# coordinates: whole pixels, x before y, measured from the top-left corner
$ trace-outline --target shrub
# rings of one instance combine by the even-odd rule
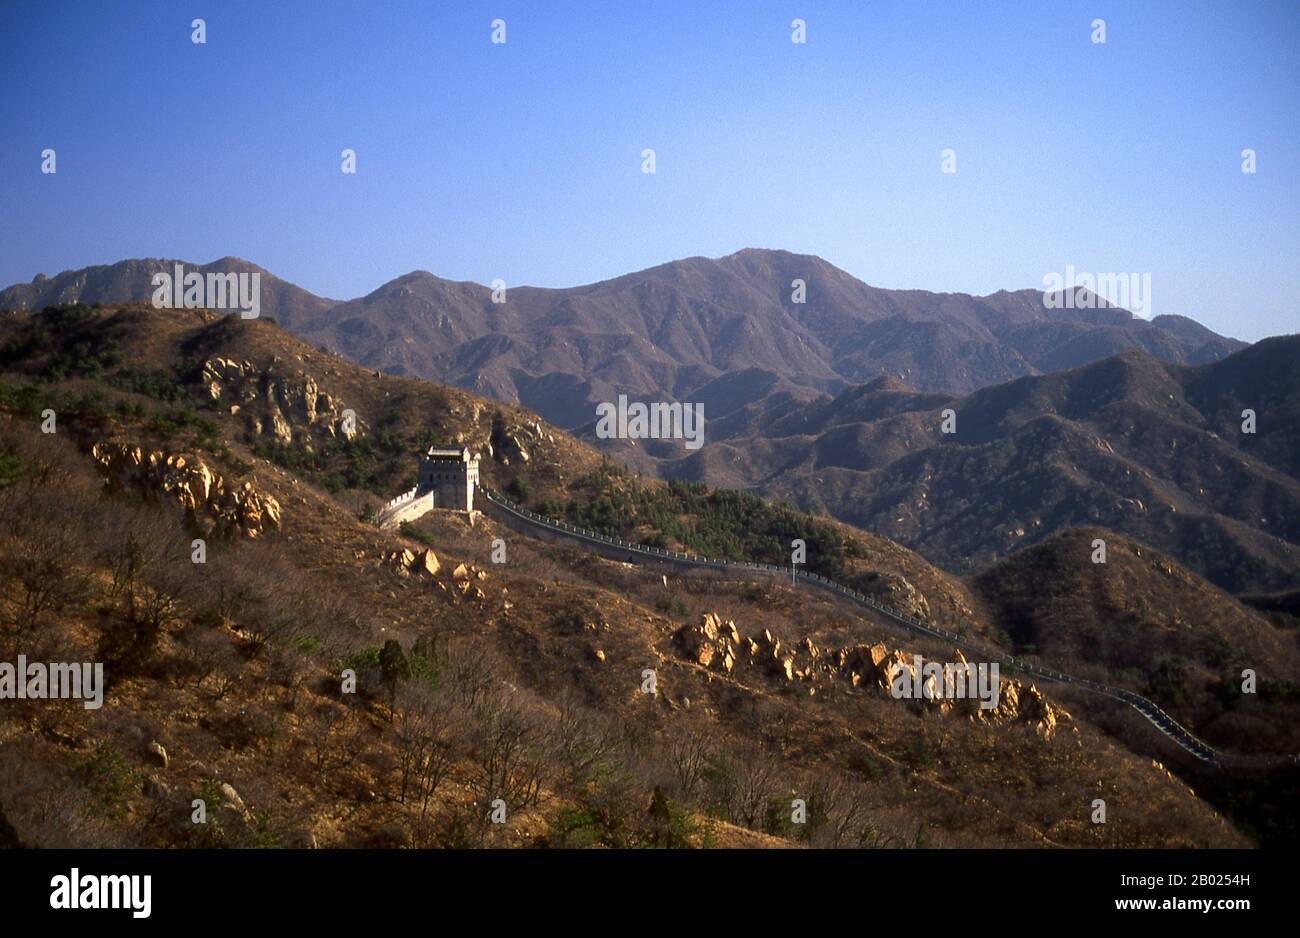
[[[522,477],[516,477],[504,486],[504,491],[520,504],[528,504],[533,499],[534,495],[532,488],[528,481]]]
[[[807,541],[809,570],[828,577],[842,579],[846,560],[863,555],[860,545],[829,522],[798,511],[786,504],[773,504],[746,492],[723,489],[711,490],[702,484],[673,480],[665,488],[636,485],[626,470],[606,465],[577,481],[575,488],[585,497],[561,503],[550,498],[537,507],[540,513],[614,537],[636,539],[666,549],[675,541],[691,551],[705,556],[752,560],[782,566],[788,563],[790,541],[798,537]]]
[[[77,766],[77,774],[90,793],[95,811],[103,816],[118,818],[125,814],[125,803],[132,794],[139,790],[141,783],[140,775],[132,770],[112,741],[106,741],[99,744],[89,758]]]
[[[652,794],[646,840],[649,846],[671,849],[710,847],[712,842],[711,834],[691,813],[668,797],[660,786],[655,786]]]
[[[403,536],[413,540],[427,547],[434,547],[434,539],[426,533],[422,531],[409,521],[402,521],[399,526],[399,533]]]

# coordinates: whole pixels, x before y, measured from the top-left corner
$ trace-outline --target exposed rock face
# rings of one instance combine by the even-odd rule
[[[274,497],[257,491],[250,480],[240,484],[229,484],[196,456],[144,450],[137,446],[112,442],[95,443],[91,451],[92,459],[112,481],[152,491],[163,501],[175,504],[200,518],[205,515],[214,520],[214,526],[255,538],[269,527],[280,528],[282,508]]]
[[[685,658],[702,667],[731,674],[741,664],[759,668],[763,674],[784,684],[810,685],[807,693],[814,694],[818,683],[844,682],[850,688],[872,688],[889,693],[896,673],[905,672],[914,686],[921,678],[921,705],[945,714],[964,715],[977,722],[991,724],[1020,722],[1042,740],[1051,740],[1060,726],[1072,719],[1066,710],[1049,702],[1034,685],[1012,678],[999,678],[997,705],[984,710],[975,696],[952,699],[934,675],[918,675],[914,656],[881,642],[821,649],[809,637],[794,645],[786,645],[767,629],[750,638],[742,635],[732,620],[723,621],[715,612],[705,614],[699,623],[682,626],[673,636]],[[958,648],[949,664],[958,667],[968,665],[965,657]]]
[[[502,417],[498,416],[493,422],[488,450],[489,454],[496,460],[506,465],[510,465],[512,461],[516,463],[527,463],[531,457],[524,445],[524,440],[529,439],[541,441],[545,435],[540,422],[536,421],[526,425],[508,425]]]
[[[381,565],[385,565],[403,578],[418,577],[429,580],[433,586],[454,599],[461,599],[484,604],[488,598],[486,593],[476,582],[487,580],[488,574],[475,566],[458,563],[451,572],[451,579],[440,579],[437,575],[445,570],[435,554],[430,548],[417,552],[406,548],[390,551],[382,557]],[[511,603],[505,603],[505,609],[511,608]]]
[[[250,362],[214,357],[203,363],[202,379],[211,400],[228,402],[232,413],[247,411],[250,427],[256,435],[272,435],[279,443],[290,444],[296,440],[310,444],[311,431],[319,427],[331,435],[352,440],[360,430],[360,420],[346,420],[343,412],[347,409],[341,402],[319,388],[314,378],[309,374],[282,375],[275,372],[275,365],[263,371]]]
[[[930,617],[930,607],[927,599],[915,586],[904,577],[887,573],[873,572],[865,578],[862,590],[885,604],[901,610],[919,619],[926,620]]]
[[[1023,722],[1038,738],[1051,741],[1062,723],[1071,720],[1070,714],[1062,708],[1050,703],[1033,684],[1026,685],[1016,678],[1002,681],[998,706],[990,710],[981,710],[977,707],[970,709],[970,716],[979,722],[1000,723],[1016,721]]]
[[[829,654],[838,671],[857,679],[850,682],[857,686],[868,683],[884,689],[889,689],[895,668],[904,668],[915,678],[912,662],[900,651],[889,652],[883,642],[871,645],[844,646]]]
[[[250,819],[251,815],[243,800],[236,790],[228,783],[221,783],[219,789],[224,799],[224,806],[235,811],[245,819]]]

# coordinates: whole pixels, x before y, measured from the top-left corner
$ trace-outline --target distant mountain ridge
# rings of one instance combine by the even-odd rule
[[[1300,585],[1300,451],[1293,434],[1300,421],[1300,335],[1266,339],[1219,362],[1196,366],[1169,364],[1135,348],[1082,367],[987,387],[966,396],[914,392],[887,378],[808,402],[779,391],[707,425],[705,447],[694,454],[660,442],[634,447],[616,440],[604,447],[639,468],[662,476],[750,490],[834,517],[904,544],[954,572],[970,573],[1063,529],[1100,524],[1157,547],[1221,587],[1236,592],[1293,589]],[[942,433],[943,414],[953,411],[956,432]],[[1254,413],[1254,433],[1243,432],[1243,411]]]
[[[225,257],[207,264],[199,264],[175,259],[155,258],[125,260],[117,263],[64,271],[52,277],[38,275],[29,283],[12,285],[0,291],[0,309],[38,310],[49,305],[79,302],[89,305],[97,302],[106,305],[150,301],[155,288],[150,284],[155,273],[172,274],[176,265],[181,265],[186,272],[213,273],[259,273],[262,293],[261,314],[272,317],[282,324],[312,319],[339,301],[317,296],[287,281],[281,279],[255,264],[233,257]]]
[[[873,288],[817,257],[774,250],[748,249],[720,258],[691,257],[593,284],[569,288],[508,287],[505,303],[494,303],[488,286],[445,280],[423,270],[405,274],[356,299],[339,302],[316,296],[262,270],[268,289],[261,309],[291,331],[376,370],[437,380],[526,406],[558,425],[574,429],[593,419],[595,404],[624,394],[658,400],[711,401],[710,418],[721,417],[776,391],[803,400],[887,375],[918,391],[961,394],[1015,378],[1078,366],[1136,346],[1165,361],[1192,364],[1217,360],[1244,346],[1181,316],[1159,316],[1148,322],[1115,307],[1048,309],[1039,290],[1000,291],[985,297]],[[149,299],[148,275],[173,261],[138,260],[74,271],[0,291],[0,308],[36,308],[56,302],[123,302]],[[258,270],[248,262],[226,258],[193,270]],[[795,280],[803,281],[807,302],[791,302]]]

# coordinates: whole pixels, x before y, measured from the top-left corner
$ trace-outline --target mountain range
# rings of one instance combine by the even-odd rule
[[[565,289],[506,287],[503,296],[484,286],[414,271],[348,302],[319,297],[243,260],[227,258],[186,270],[260,273],[263,315],[306,340],[382,373],[431,379],[525,407],[647,473],[755,491],[887,536],[957,573],[971,573],[1071,526],[1102,524],[1160,548],[1224,589],[1263,592],[1300,587],[1298,451],[1288,441],[1297,411],[1296,339],[1281,338],[1249,347],[1177,315],[1144,320],[1079,290],[1065,309],[1034,289],[977,296],[873,288],[815,256],[748,248],[720,259],[689,258],[595,284]],[[128,303],[148,300],[153,272],[171,271],[175,261],[150,258],[73,271],[0,290],[0,308],[37,309],[53,303]],[[595,440],[594,405],[620,396],[703,404],[708,445],[693,454],[668,441]],[[1258,432],[1244,435],[1238,426],[1247,407],[1259,413]],[[955,433],[940,430],[949,408],[956,414]],[[806,302],[793,302],[799,282]]]
[[[1184,317],[1165,315],[1146,321],[1093,296],[1068,308],[1048,308],[1040,290],[999,291],[986,297],[871,287],[818,257],[775,250],[746,249],[722,258],[691,257],[598,283],[558,289],[506,285],[504,296],[481,284],[446,280],[422,270],[405,274],[356,299],[340,302],[319,297],[234,257],[186,269],[262,272],[262,310],[290,331],[378,371],[431,379],[523,405],[558,426],[573,429],[592,420],[596,403],[615,400],[620,393],[654,400],[705,401],[712,419],[778,390],[809,398],[886,376],[917,390],[964,394],[984,386],[1084,364],[1135,346],[1171,363],[1212,362],[1243,346]],[[115,303],[149,300],[151,275],[178,262],[151,258],[71,271],[0,290],[0,308],[37,309],[54,302]],[[802,282],[803,302],[794,302],[797,281]]]
[[[811,401],[779,391],[707,424],[707,446],[692,453],[665,441],[611,441],[607,448],[647,472],[759,492],[887,536],[955,572],[971,572],[1068,527],[1100,524],[1158,547],[1227,590],[1264,591],[1300,588],[1300,449],[1294,444],[1294,428],[1300,420],[1300,335],[1265,339],[1216,363],[1194,366],[1170,364],[1136,348],[1077,368],[986,387],[967,396],[915,392],[886,377]],[[952,412],[951,433],[943,432],[946,413]]]

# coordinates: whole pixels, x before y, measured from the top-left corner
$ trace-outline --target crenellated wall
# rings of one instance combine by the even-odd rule
[[[375,515],[375,524],[382,528],[393,528],[405,521],[413,521],[435,508],[436,494],[433,490],[422,492],[416,487],[396,497],[380,509]]]

